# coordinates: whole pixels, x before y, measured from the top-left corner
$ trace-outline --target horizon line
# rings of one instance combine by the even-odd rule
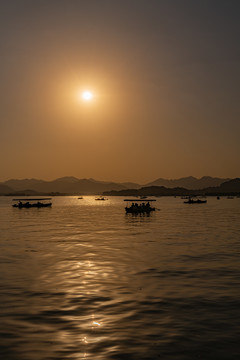
[[[227,180],[233,179],[240,178],[240,176],[234,177],[221,177],[217,176],[205,175],[198,177],[192,175],[179,177],[177,178],[170,178],[158,177],[153,180],[142,183],[134,181],[128,180],[123,181],[105,180],[98,180],[94,178],[90,177],[89,178],[85,177],[78,178],[78,177],[70,175],[71,176],[62,176],[54,178],[50,180],[48,180],[41,178],[30,177],[22,178],[9,178],[6,180],[0,180],[0,183],[4,183],[10,181],[15,181],[34,180],[48,182],[56,181],[57,180],[66,178],[73,178],[77,180],[86,180],[99,182],[112,183],[116,183],[120,184],[127,183],[134,183],[138,185],[142,185],[151,183],[161,179],[162,180],[169,181],[173,181],[185,179],[190,178],[197,180],[200,180],[204,178],[220,179]]]

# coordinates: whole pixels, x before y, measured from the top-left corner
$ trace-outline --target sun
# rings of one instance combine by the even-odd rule
[[[81,96],[84,101],[91,101],[93,98],[93,93],[91,91],[87,90],[86,90],[82,92]]]

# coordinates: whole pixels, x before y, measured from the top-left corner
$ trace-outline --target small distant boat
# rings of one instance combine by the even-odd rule
[[[98,201],[103,201],[107,200],[105,197],[101,196],[98,197],[94,199]]]
[[[147,196],[140,196],[140,199],[147,199]]]
[[[83,199],[83,197],[81,196],[79,197],[77,198],[79,199]]]
[[[193,197],[189,196],[188,200],[183,202],[186,204],[200,204],[205,203],[208,201],[206,200],[202,200],[196,197]]]
[[[125,208],[126,213],[138,214],[142,214],[146,213],[148,214],[153,211],[155,211],[155,207],[154,207],[150,204],[154,201],[157,201],[154,199],[146,199],[145,201],[133,199],[126,199],[123,201],[131,202],[131,204],[129,207],[128,204]],[[139,202],[141,203],[138,203]]]
[[[12,207],[21,209],[24,208],[37,208],[50,207],[52,206],[52,202],[44,202],[52,199],[50,198],[44,198],[32,199],[28,199],[24,198],[26,199],[13,199],[16,203],[12,205]]]

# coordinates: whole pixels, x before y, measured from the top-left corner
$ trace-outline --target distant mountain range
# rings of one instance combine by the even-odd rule
[[[199,179],[191,176],[178,179],[170,180],[160,178],[150,183],[143,185],[128,182],[122,183],[99,181],[92,179],[79,179],[75,177],[64,177],[49,181],[34,179],[13,179],[0,183],[0,195],[11,195],[24,194],[29,195],[64,194],[68,195],[69,194],[100,194],[106,192],[114,191],[139,190],[142,188],[161,187],[172,189],[177,188],[183,188],[189,190],[199,190],[214,187],[218,187],[231,179],[217,178],[206,176]]]
[[[231,179],[229,178],[219,178],[207,176],[205,176],[199,179],[195,178],[196,177],[188,176],[190,177],[186,177],[178,179],[169,180],[160,178],[152,182],[145,185],[146,186],[163,186],[169,188],[182,187],[188,189],[203,189],[209,187],[215,187],[219,186],[224,182],[225,182]]]
[[[196,196],[203,195],[240,195],[240,177],[235,179],[229,180],[223,183],[216,187],[209,187],[202,189],[188,189],[180,187],[171,188],[167,188],[163,186],[151,186],[143,187],[139,189],[131,189],[116,191],[105,192],[104,195],[115,196],[189,196],[198,195]]]
[[[123,185],[111,182],[107,182],[97,181],[93,179],[78,179],[74,177],[63,177],[52,181],[48,181],[33,179],[24,179],[22,180],[12,179],[0,184],[0,193],[4,194],[15,193],[25,193],[29,194],[32,190],[32,194],[49,194],[53,193],[70,194],[96,194],[101,193],[108,190],[121,190],[127,188]]]

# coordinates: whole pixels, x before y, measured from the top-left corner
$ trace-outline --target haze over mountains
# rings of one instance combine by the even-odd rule
[[[3,195],[16,193],[35,194],[49,194],[53,193],[70,194],[96,194],[108,191],[117,191],[129,189],[139,189],[143,187],[162,186],[172,189],[173,188],[179,187],[191,190],[192,189],[202,189],[212,187],[217,187],[231,179],[227,178],[220,178],[205,176],[199,179],[191,176],[178,179],[170,180],[161,178],[149,183],[140,185],[140,184],[128,182],[122,183],[99,181],[92,179],[79,179],[75,177],[64,177],[49,181],[34,179],[13,179],[0,183],[0,194]]]
[[[37,193],[52,193],[75,194],[93,194],[100,193],[104,191],[113,190],[122,190],[126,187],[119,184],[109,182],[105,182],[97,181],[93,179],[78,179],[74,177],[63,177],[52,181],[48,181],[33,179],[25,179],[21,180],[13,179],[7,181],[1,184],[10,188],[12,192],[30,192],[30,190]]]
[[[219,178],[207,176],[205,176],[199,179],[195,178],[196,177],[188,176],[190,177],[186,177],[178,179],[173,179],[168,180],[166,179],[160,178],[152,182],[145,185],[143,186],[163,186],[169,188],[182,187],[188,189],[203,189],[209,187],[215,187],[219,186],[224,182],[225,182],[231,179],[227,178]]]
[[[188,189],[181,187],[168,188],[164,186],[146,186],[139,189],[128,189],[124,190],[116,191],[105,192],[104,195],[111,196],[144,196],[203,196],[201,195],[208,196],[212,196],[219,195],[223,196],[225,195],[240,196],[240,178],[235,178],[222,183],[218,186],[212,187],[208,187],[201,189]]]

